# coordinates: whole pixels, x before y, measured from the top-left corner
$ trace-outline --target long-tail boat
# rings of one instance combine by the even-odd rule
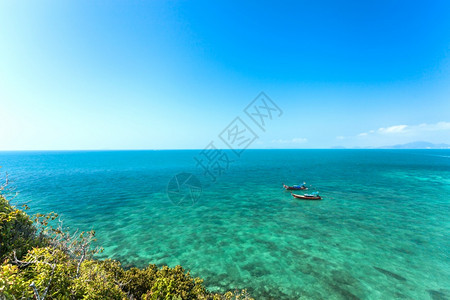
[[[284,184],[283,183],[283,187],[287,190],[305,190],[309,189],[304,185],[307,183],[302,183],[304,184],[298,185],[289,186]]]
[[[308,194],[298,195],[300,194],[295,194],[291,193],[294,198],[306,200],[319,200],[323,199],[319,196],[318,192],[313,192],[315,193]]]

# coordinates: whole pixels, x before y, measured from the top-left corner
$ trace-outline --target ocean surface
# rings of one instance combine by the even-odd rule
[[[180,264],[194,275],[204,278],[206,286],[214,292],[245,288],[257,299],[450,299],[450,150],[247,150],[239,157],[229,150],[211,158],[197,150],[185,151],[106,151],[76,152],[0,152],[0,172],[7,172],[19,195],[14,201],[19,204],[27,203],[32,213],[56,211],[71,229],[96,230],[99,244],[106,250],[99,256],[119,259],[123,265],[145,267],[148,263],[173,266]],[[312,191],[319,191],[323,201],[297,201],[282,188],[282,183],[297,184],[305,181]]]

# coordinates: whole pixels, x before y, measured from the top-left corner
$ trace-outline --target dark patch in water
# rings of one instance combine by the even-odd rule
[[[409,250],[404,248],[394,248],[394,250],[401,253],[406,254],[408,255],[413,254],[412,251]]]
[[[331,279],[335,282],[339,284],[347,285],[349,286],[354,285],[358,282],[350,273],[343,270],[332,270],[331,273]]]
[[[387,270],[373,266],[373,268],[374,268],[378,271],[386,275],[394,278],[401,281],[406,281],[406,278],[403,277],[397,274]]]
[[[263,290],[257,291],[253,291],[253,295],[250,290],[248,290],[250,294],[251,295],[257,299],[277,300],[286,300],[291,299],[293,298],[289,295],[280,290],[279,288],[275,287],[271,287],[270,291],[261,291]]]
[[[333,284],[330,284],[330,287],[332,287],[334,291],[341,295],[345,299],[356,300],[360,300],[360,298],[350,292],[346,289],[341,287],[341,286]]]
[[[348,300],[360,300],[360,298],[353,293],[358,291],[357,284],[357,280],[352,277],[348,272],[348,275],[345,271],[339,270],[332,270],[332,276],[330,277],[323,274],[316,274],[315,277],[318,278],[332,290],[336,296],[340,295],[342,297],[338,297],[338,299],[342,298]]]
[[[441,291],[431,290],[426,290],[428,291],[430,295],[433,300],[448,300],[448,298],[445,292],[446,291],[440,290]]]
[[[278,245],[277,244],[273,242],[260,239],[257,239],[255,240],[257,244],[261,244],[266,246],[269,250],[276,250],[278,249]]]
[[[267,274],[269,274],[269,272],[256,263],[250,263],[241,267],[241,269],[248,271],[252,276],[253,277],[261,277]]]

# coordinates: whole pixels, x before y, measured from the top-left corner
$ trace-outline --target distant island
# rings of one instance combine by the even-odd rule
[[[415,141],[417,142],[412,142],[404,144],[400,144],[388,146],[374,147],[360,147],[348,148],[341,146],[337,146],[331,148],[333,149],[450,149],[450,144],[441,143],[439,144],[435,144],[430,142],[422,141]]]
[[[443,143],[437,144],[432,143],[423,141],[415,141],[417,142],[413,142],[404,144],[400,144],[391,146],[387,146],[379,147],[379,149],[450,149],[450,145],[448,144]]]

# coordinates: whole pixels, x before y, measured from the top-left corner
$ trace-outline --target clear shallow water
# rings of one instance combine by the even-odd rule
[[[100,243],[105,249],[102,256],[121,260],[124,265],[144,266],[149,263],[172,266],[180,264],[202,278],[211,290],[223,291],[236,288],[247,288],[258,299],[450,299],[450,150],[246,150],[241,158],[234,157],[229,169],[213,186],[195,166],[194,158],[199,151],[122,151],[100,152],[0,152],[1,171],[8,171],[20,193],[17,202],[30,201],[32,212],[57,212],[62,215],[66,225],[84,230],[95,228]],[[193,206],[174,206],[167,196],[167,184],[174,175],[181,172],[193,172],[203,183],[203,195]],[[323,197],[323,201],[307,201],[295,200],[280,188],[282,182],[293,184],[304,181],[317,188]]]

